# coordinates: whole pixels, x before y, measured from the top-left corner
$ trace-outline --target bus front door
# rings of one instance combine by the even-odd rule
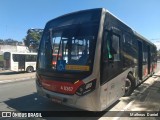
[[[149,44],[147,48],[148,56],[148,74],[151,74],[152,71],[151,66],[151,52]]]
[[[25,55],[19,55],[18,65],[18,69],[23,70],[25,70]]]
[[[142,62],[143,58],[142,47],[142,42],[140,41],[138,41],[138,75],[140,80],[142,80],[142,64],[143,66]]]

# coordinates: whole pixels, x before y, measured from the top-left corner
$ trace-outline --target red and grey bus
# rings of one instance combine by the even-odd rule
[[[36,81],[37,93],[55,102],[70,106],[92,111],[101,111],[107,108],[115,102],[121,97],[125,95],[129,95],[133,92],[134,88],[145,80],[150,76],[154,74],[156,66],[156,46],[145,38],[133,30],[128,26],[117,18],[104,8],[93,9],[80,11],[64,15],[56,18],[48,22],[45,27],[40,43],[37,61]],[[54,58],[52,54],[58,54],[55,61],[56,65],[52,64]],[[57,52],[54,52],[56,46]]]

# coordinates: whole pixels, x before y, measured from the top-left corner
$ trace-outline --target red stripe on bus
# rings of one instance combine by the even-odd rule
[[[75,94],[76,91],[83,83],[84,85],[83,81],[78,81],[74,83],[66,82],[57,81],[51,80],[42,79],[41,81],[43,88],[47,89],[48,90],[60,93],[67,94],[73,94],[71,95]]]
[[[148,69],[146,68],[144,68],[144,72],[143,74],[145,77],[148,73]]]

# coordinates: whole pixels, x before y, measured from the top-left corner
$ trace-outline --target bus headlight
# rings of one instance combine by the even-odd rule
[[[87,83],[82,85],[77,89],[76,94],[80,96],[85,95],[88,93],[89,93],[94,90],[95,90],[96,84],[96,79],[93,80]]]

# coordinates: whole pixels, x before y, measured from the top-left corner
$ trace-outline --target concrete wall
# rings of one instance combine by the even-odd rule
[[[26,52],[24,53],[29,52],[28,48],[25,46],[20,46],[6,45],[0,45],[0,55],[1,55],[5,52]]]

